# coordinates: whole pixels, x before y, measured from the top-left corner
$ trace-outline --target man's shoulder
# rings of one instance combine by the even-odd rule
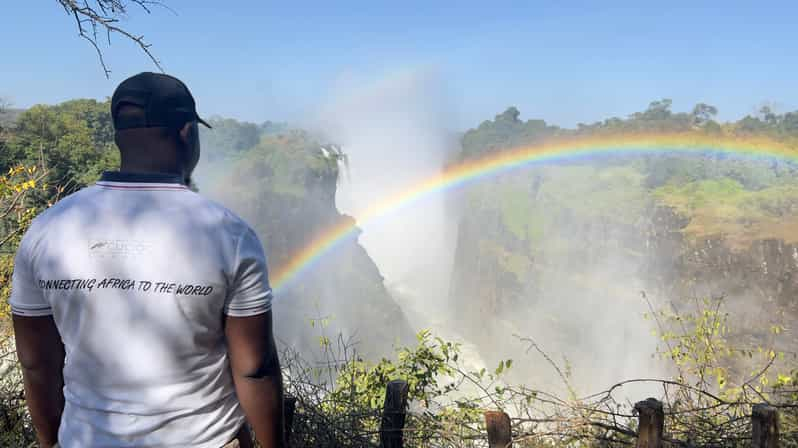
[[[96,190],[96,186],[88,186],[67,195],[54,203],[36,215],[32,220],[25,232],[23,239],[23,245],[31,245],[35,244],[47,235],[53,229],[53,225],[60,222],[73,210],[81,204],[85,204],[90,197]]]
[[[232,230],[239,234],[247,230],[251,230],[251,228],[245,220],[235,212],[218,202],[197,193],[191,192],[192,198],[196,205],[200,206],[204,212],[205,218],[210,220],[210,224],[215,225],[222,225],[227,229]]]
[[[32,222],[30,228],[34,229],[41,226],[45,223],[58,219],[66,212],[82,204],[86,204],[94,193],[98,190],[96,186],[90,185],[67,195],[54,203],[36,216]]]

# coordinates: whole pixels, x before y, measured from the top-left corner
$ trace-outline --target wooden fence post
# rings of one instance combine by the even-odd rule
[[[511,423],[508,414],[501,411],[487,411],[484,413],[487,430],[489,446],[491,448],[507,448],[512,446]]]
[[[286,442],[288,442],[290,447],[290,440],[292,433],[297,398],[290,395],[286,394],[284,398],[284,412],[285,432],[285,436]]]
[[[752,448],[778,448],[779,444],[779,433],[778,414],[777,409],[766,404],[758,404],[753,406],[752,411]]]
[[[400,380],[392,380],[387,385],[382,418],[380,428],[380,439],[382,448],[403,448],[403,433],[408,394],[408,385],[406,381]]]
[[[634,408],[638,413],[639,418],[638,437],[636,448],[661,448],[664,428],[664,413],[662,403],[652,397],[635,404]]]

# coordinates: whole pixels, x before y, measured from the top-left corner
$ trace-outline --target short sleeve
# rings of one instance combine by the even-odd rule
[[[50,305],[47,301],[42,290],[37,285],[29,249],[28,236],[23,239],[16,253],[12,282],[11,292],[9,300],[12,314],[31,317],[52,315],[53,313]]]
[[[265,313],[271,309],[272,293],[268,279],[268,273],[265,255],[261,244],[257,236],[248,226],[241,236],[237,244],[235,264],[233,271],[233,277],[224,308],[224,313],[229,316],[238,317],[246,317]]]

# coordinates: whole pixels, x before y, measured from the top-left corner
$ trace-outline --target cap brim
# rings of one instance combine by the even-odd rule
[[[198,116],[197,117],[197,121],[205,126],[210,129],[212,129],[212,126],[208,124],[208,123]]]

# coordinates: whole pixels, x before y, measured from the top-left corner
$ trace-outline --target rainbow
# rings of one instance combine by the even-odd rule
[[[538,145],[495,152],[451,166],[434,176],[424,179],[389,197],[368,207],[356,216],[364,224],[405,207],[426,196],[457,188],[509,170],[532,165],[571,161],[593,157],[661,153],[678,153],[729,156],[747,159],[783,159],[798,162],[798,147],[764,138],[721,137],[696,133],[654,134],[610,135],[563,139]],[[274,272],[272,279],[273,286],[278,291],[288,286],[317,261],[342,242],[357,236],[358,230],[356,224],[350,220],[331,227],[318,235]]]

